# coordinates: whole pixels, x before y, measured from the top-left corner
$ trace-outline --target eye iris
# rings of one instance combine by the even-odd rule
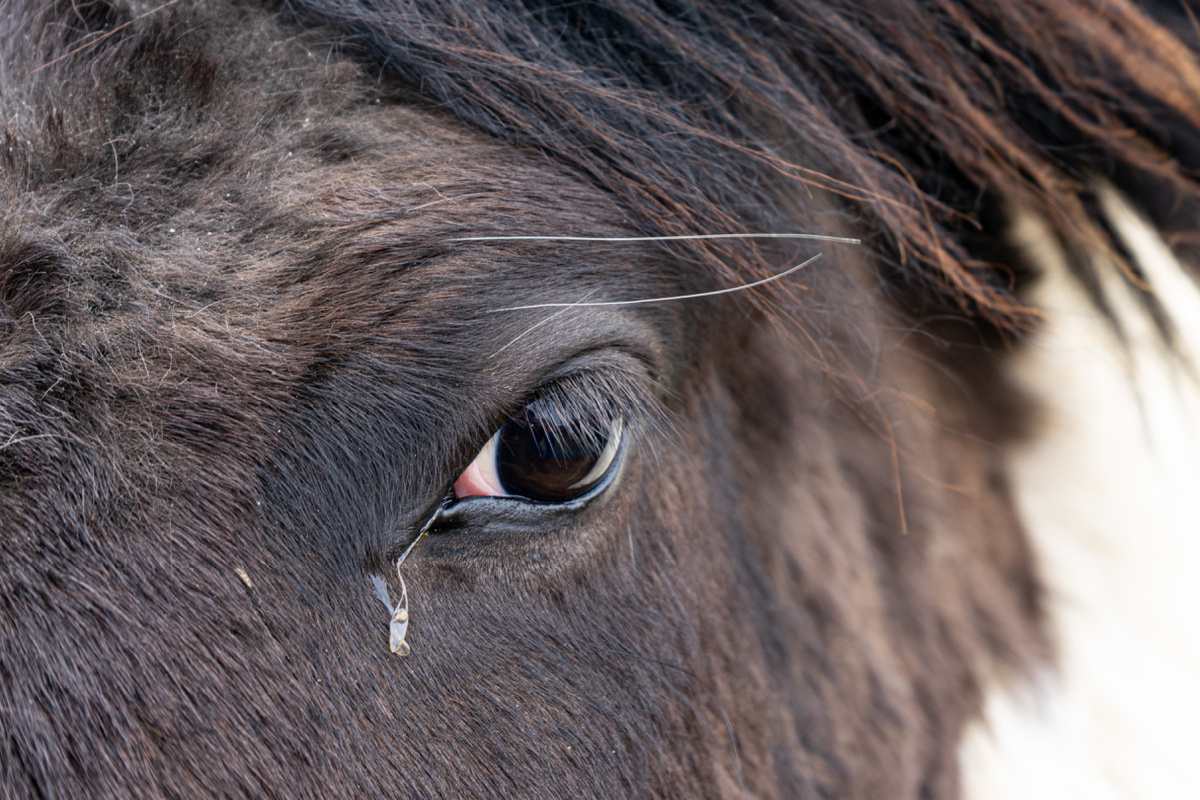
[[[496,458],[497,473],[505,490],[514,495],[541,502],[561,502],[584,494],[603,479],[619,445],[620,424],[600,426],[596,421],[587,422],[566,418],[554,408],[533,402],[511,418],[500,430]]]

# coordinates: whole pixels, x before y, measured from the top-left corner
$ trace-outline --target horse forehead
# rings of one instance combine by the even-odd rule
[[[49,274],[27,246],[60,252],[79,286],[94,274],[100,282],[123,270],[146,285],[123,285],[124,296],[138,293],[201,303],[226,287],[250,296],[324,277],[351,284],[380,278],[380,271],[361,267],[388,262],[437,266],[429,250],[457,232],[587,233],[615,214],[609,201],[547,162],[475,133],[450,115],[391,96],[356,61],[316,49],[327,45],[319,35],[298,34],[264,13],[239,26],[222,18],[222,8],[192,9],[174,19],[175,8],[93,40],[83,29],[81,46],[62,33],[88,21],[66,9],[38,9],[20,4],[3,27],[16,30],[23,15],[28,35],[8,38],[0,106],[7,169],[0,176],[0,240],[8,241],[1,265],[10,287]],[[81,91],[73,78],[81,69],[94,75],[95,87]],[[408,274],[394,269],[387,283],[400,286]],[[129,16],[117,2],[105,14]],[[154,30],[160,18],[170,31]]]
[[[0,233],[0,295],[9,321],[85,318],[92,333],[122,328],[142,335],[109,338],[108,347],[133,346],[139,359],[150,357],[137,339],[212,339],[214,327],[243,332],[261,349],[265,339],[316,348],[388,320],[393,335],[398,334],[397,309],[408,308],[404,325],[468,312],[482,323],[498,323],[483,307],[464,309],[462,299],[490,297],[490,307],[539,299],[538,291],[587,278],[587,264],[607,260],[579,258],[571,271],[545,246],[533,251],[456,242],[466,234],[612,233],[612,202],[564,173],[469,131],[443,114],[402,104],[336,102],[320,117],[309,107],[261,121],[238,111],[258,98],[258,87],[233,85],[228,90],[236,102],[214,103],[229,130],[254,128],[254,142],[224,136],[204,168],[202,190],[193,182],[168,180],[174,139],[143,118],[130,120],[139,146],[128,149],[84,135],[60,137],[52,124],[26,126],[12,159],[60,163],[60,169],[9,173],[0,201],[6,208]],[[628,247],[620,263],[636,265]],[[453,292],[468,282],[474,292]],[[601,269],[611,279],[613,262]]]

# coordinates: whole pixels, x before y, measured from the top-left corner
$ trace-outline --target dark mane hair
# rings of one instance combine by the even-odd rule
[[[1094,178],[1103,176],[1152,201],[1163,227],[1182,233],[1197,220],[1200,107],[1200,65],[1176,34],[1196,31],[1189,3],[1152,8],[1175,29],[1170,31],[1132,2],[1087,0],[1011,3],[986,0],[793,0],[789,2],[463,2],[459,0],[295,0],[289,5],[336,25],[424,96],[489,134],[557,158],[621,200],[631,226],[649,235],[741,230],[792,230],[808,227],[813,196],[832,195],[871,234],[870,246],[892,262],[895,280],[1001,324],[1021,322],[1025,312],[1013,291],[1018,278],[997,262],[993,242],[1011,204],[1043,217],[1071,251],[1081,254],[1102,241],[1120,253],[1093,211]]]

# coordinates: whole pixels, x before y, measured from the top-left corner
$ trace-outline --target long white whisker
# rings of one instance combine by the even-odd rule
[[[862,244],[862,239],[817,234],[799,233],[730,233],[726,234],[712,234],[618,237],[571,236],[555,235],[510,235],[458,237],[447,239],[448,242],[536,241],[610,242],[617,243],[698,240],[733,239],[798,239],[850,244]]]
[[[818,253],[807,260],[781,273],[747,284],[712,291],[672,296],[624,301],[608,301],[557,303],[541,303],[495,309],[491,309],[488,313],[545,308],[604,307],[634,305],[703,298],[748,290],[782,279],[808,266],[823,257],[823,253]]]
[[[569,307],[564,307],[529,327],[523,332],[489,356],[489,360],[510,347],[518,341],[538,328],[569,311]],[[597,290],[594,289],[585,295],[584,299],[593,295]]]

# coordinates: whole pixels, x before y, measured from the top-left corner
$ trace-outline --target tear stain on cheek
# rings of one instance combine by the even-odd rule
[[[405,590],[402,597],[402,602],[396,608],[390,623],[389,645],[391,650],[399,656],[407,656],[411,648],[405,640],[409,616],[407,606],[407,595]]]
[[[409,617],[407,591],[402,576],[397,569],[401,584],[401,595],[400,602],[393,607],[386,583],[377,573],[370,576],[377,596],[392,615],[389,627],[389,645],[392,652],[402,656],[407,656],[411,650],[405,639],[407,631]]]
[[[441,517],[440,508],[422,528],[418,535],[397,559],[395,566],[401,589],[400,601],[393,607],[387,585],[382,577],[374,573],[370,575],[376,595],[388,610],[391,615],[389,627],[389,646],[392,652],[402,657],[408,656],[411,651],[410,645],[405,641],[409,622],[408,596],[406,585],[400,568],[409,555],[421,542]]]

